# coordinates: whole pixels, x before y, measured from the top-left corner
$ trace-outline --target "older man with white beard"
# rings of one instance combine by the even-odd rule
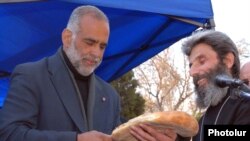
[[[115,90],[107,83],[95,75],[94,71],[101,63],[105,49],[107,45],[110,31],[108,19],[104,13],[96,7],[92,6],[79,6],[73,10],[68,22],[67,26],[62,33],[62,45],[54,55],[42,59],[36,62],[31,62],[18,65],[13,72],[7,98],[0,112],[0,141],[85,141],[89,140],[96,141],[112,141],[110,134],[113,129],[120,124],[120,107],[119,96]]]
[[[193,81],[195,88],[195,92],[197,96],[196,101],[198,107],[202,108],[206,108],[206,111],[199,121],[200,127],[199,133],[193,138],[193,141],[204,141],[204,125],[250,125],[250,100],[238,97],[237,97],[241,92],[238,88],[227,87],[221,88],[215,84],[215,77],[218,75],[226,75],[230,77],[238,79],[240,71],[240,62],[238,52],[236,47],[232,40],[225,34],[221,32],[212,30],[208,30],[206,31],[199,31],[186,39],[183,44],[182,49],[183,53],[188,57],[190,69],[189,71],[191,76],[193,77]]]
[[[112,86],[94,74],[94,72],[101,62],[107,45],[110,32],[108,18],[101,10],[93,6],[79,6],[73,10],[68,22],[67,26],[62,33],[62,40],[63,44],[54,55],[47,57],[36,62],[32,62],[18,65],[13,72],[8,96],[3,107],[0,111],[0,141],[112,141],[111,131],[120,124],[120,105],[119,96]],[[135,127],[130,132],[139,140],[156,141],[174,141],[177,136],[175,132],[171,130],[167,130],[163,133],[147,125]]]

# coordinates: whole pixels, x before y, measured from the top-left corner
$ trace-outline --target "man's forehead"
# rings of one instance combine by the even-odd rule
[[[189,58],[199,58],[201,56],[213,55],[211,54],[215,55],[217,54],[212,48],[211,46],[204,43],[199,43],[201,44],[197,44],[196,47],[195,45],[191,51]]]

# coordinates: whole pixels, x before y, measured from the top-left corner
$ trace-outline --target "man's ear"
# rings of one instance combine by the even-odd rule
[[[65,47],[69,47],[71,45],[73,33],[68,29],[64,29],[62,33],[62,38],[63,46]]]
[[[231,69],[234,63],[234,61],[235,57],[233,53],[232,54],[231,52],[227,54],[223,60],[224,64],[226,65],[228,69]]]

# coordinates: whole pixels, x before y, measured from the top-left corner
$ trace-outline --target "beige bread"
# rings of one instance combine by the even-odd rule
[[[112,132],[112,136],[115,141],[137,141],[129,132],[129,127],[135,125],[137,125],[141,123],[145,123],[150,125],[157,129],[157,130],[162,131],[168,128],[174,130],[175,132],[183,137],[191,137],[197,134],[199,129],[199,126],[197,121],[194,117],[190,115],[185,112],[177,111],[167,111],[165,112],[159,112],[144,114],[134,118],[123,124],[119,126]]]

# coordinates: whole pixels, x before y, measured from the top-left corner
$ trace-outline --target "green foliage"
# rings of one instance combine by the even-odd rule
[[[133,71],[130,71],[124,75],[116,80],[112,81],[111,84],[117,91],[120,95],[121,99],[121,107],[122,109],[121,116],[127,120],[135,117],[140,115],[144,113],[145,101],[142,96],[138,93],[136,92],[136,88],[138,85],[138,84],[137,80],[134,79],[134,75]]]

